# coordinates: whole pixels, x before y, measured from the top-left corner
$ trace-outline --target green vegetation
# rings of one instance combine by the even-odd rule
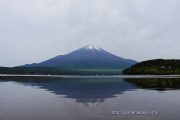
[[[11,68],[5,67],[0,67],[0,74],[16,74],[33,75],[117,75],[121,74],[122,70],[123,69],[65,69],[50,67],[15,67]]]
[[[141,74],[145,75],[149,74],[150,75],[170,75],[174,74],[175,75],[180,74],[180,60],[169,60],[158,59],[154,60],[150,60],[138,63],[134,65],[129,68],[125,69],[123,72],[123,74],[128,75],[143,75]]]
[[[125,69],[122,69],[118,68],[120,69],[114,68],[110,68],[112,69],[108,68],[110,69],[105,68],[103,69],[98,69],[94,68],[96,69],[71,69],[74,70],[82,71],[86,72],[84,71],[89,72],[102,72],[106,73],[107,71],[107,73],[112,72],[116,73],[117,71],[118,74],[123,73],[121,72]]]

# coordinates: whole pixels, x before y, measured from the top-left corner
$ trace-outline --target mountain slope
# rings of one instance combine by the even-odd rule
[[[60,55],[46,61],[44,61],[40,63],[31,64],[27,65],[24,65],[24,67],[53,67],[69,69],[113,69],[126,68],[137,63],[136,61],[128,59],[125,59],[112,54],[98,47],[89,45],[87,46],[86,46],[77,50],[65,55]]]

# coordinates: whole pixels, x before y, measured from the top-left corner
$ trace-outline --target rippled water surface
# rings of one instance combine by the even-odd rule
[[[176,78],[161,79],[151,78],[142,79],[142,78],[131,79],[113,78],[30,78],[26,78],[16,79],[11,78],[5,79],[1,78],[0,83],[0,120],[178,120],[180,117],[180,79]],[[145,114],[121,114],[119,113],[130,111],[148,112],[155,111],[159,114],[153,114],[149,115]],[[116,111],[116,114],[112,113],[112,112]]]

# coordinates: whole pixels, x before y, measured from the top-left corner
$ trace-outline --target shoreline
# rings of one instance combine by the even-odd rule
[[[34,77],[38,78],[39,77],[54,78],[180,78],[180,75],[24,75],[8,74],[0,74],[0,78],[7,78],[7,77],[11,78],[16,77],[16,78],[27,77]]]

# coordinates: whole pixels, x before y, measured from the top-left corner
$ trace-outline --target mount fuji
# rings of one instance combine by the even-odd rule
[[[96,46],[91,45],[87,45],[87,46],[81,48],[65,55],[59,55],[55,57],[48,60],[44,61],[40,63],[36,63],[23,65],[23,67],[49,67],[67,69],[123,69],[131,66],[132,65],[136,64],[137,62],[134,60],[122,58],[112,54]]]

